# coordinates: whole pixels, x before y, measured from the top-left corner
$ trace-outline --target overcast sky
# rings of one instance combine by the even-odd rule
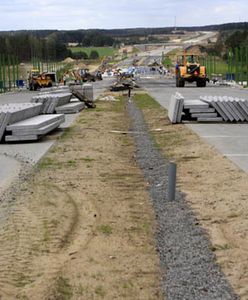
[[[217,24],[232,22],[241,22],[248,21],[247,12],[247,0],[207,0],[203,1],[189,0],[86,0],[40,0],[36,1],[28,0],[1,0],[0,5],[0,30],[37,29],[64,29],[68,30],[73,29],[104,28],[104,29],[117,28],[148,27],[161,27],[174,26],[175,22],[175,15],[177,26],[187,26]]]

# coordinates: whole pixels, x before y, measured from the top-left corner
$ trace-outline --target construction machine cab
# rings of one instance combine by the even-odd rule
[[[181,55],[177,57],[177,61],[179,65],[184,66],[188,64],[188,65],[191,64],[198,64],[200,59],[198,55],[191,54],[189,55]]]

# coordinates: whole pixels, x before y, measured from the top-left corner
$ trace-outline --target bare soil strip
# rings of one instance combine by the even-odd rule
[[[248,193],[247,174],[242,171],[235,165],[200,138],[183,124],[175,125],[171,125],[168,119],[166,110],[161,107],[153,100],[147,96],[141,95],[135,96],[137,105],[142,109],[146,121],[157,145],[166,158],[176,161],[178,168],[178,189],[185,194],[188,203],[197,217],[199,223],[207,232],[212,245],[212,249],[222,270],[231,284],[237,294],[244,300],[248,299],[248,230],[248,204],[247,199]],[[153,130],[159,128],[159,131]]]
[[[131,299],[161,299],[159,260],[155,247],[154,235],[155,225],[153,212],[146,189],[146,185],[139,168],[133,158],[134,146],[131,138],[126,135],[112,134],[111,130],[128,131],[129,124],[124,101],[113,103],[98,102],[97,109],[83,111],[72,128],[64,134],[41,162],[28,181],[22,184],[20,193],[15,196],[7,220],[1,229],[0,242],[0,299],[7,299]]]

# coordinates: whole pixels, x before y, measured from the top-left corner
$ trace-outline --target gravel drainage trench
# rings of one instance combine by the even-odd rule
[[[221,300],[239,299],[228,282],[215,261],[215,257],[211,249],[211,245],[204,229],[200,227],[195,216],[186,201],[182,193],[177,190],[176,200],[172,202],[167,200],[166,194],[167,186],[167,162],[155,146],[144,120],[142,112],[137,108],[133,102],[129,102],[127,107],[130,118],[132,122],[131,128],[136,145],[136,159],[142,170],[146,181],[149,183],[149,191],[157,219],[157,247],[159,252],[162,274],[162,288],[166,300],[191,300],[195,299],[204,300]]]

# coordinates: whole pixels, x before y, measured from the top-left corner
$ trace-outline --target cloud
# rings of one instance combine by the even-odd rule
[[[0,15],[1,21],[0,26],[0,30],[29,29],[67,29],[94,28],[110,28],[145,27],[157,27],[174,26],[174,17],[177,16],[177,25],[182,26],[201,25],[231,22],[242,20],[247,22],[246,9],[246,0],[239,0],[237,3],[232,0],[209,0],[204,2],[200,2],[196,0],[135,0],[121,0],[115,1],[111,0],[73,0],[69,1],[41,0],[35,2],[23,0],[15,0],[9,1],[3,0],[0,4]]]
[[[223,18],[228,19],[239,18],[244,17],[244,11],[246,10],[247,4],[240,2],[242,3],[233,2],[235,1],[231,1],[229,2],[223,3],[219,5],[216,5],[214,9],[214,14],[220,18],[223,19]],[[237,19],[236,21],[238,21]]]

